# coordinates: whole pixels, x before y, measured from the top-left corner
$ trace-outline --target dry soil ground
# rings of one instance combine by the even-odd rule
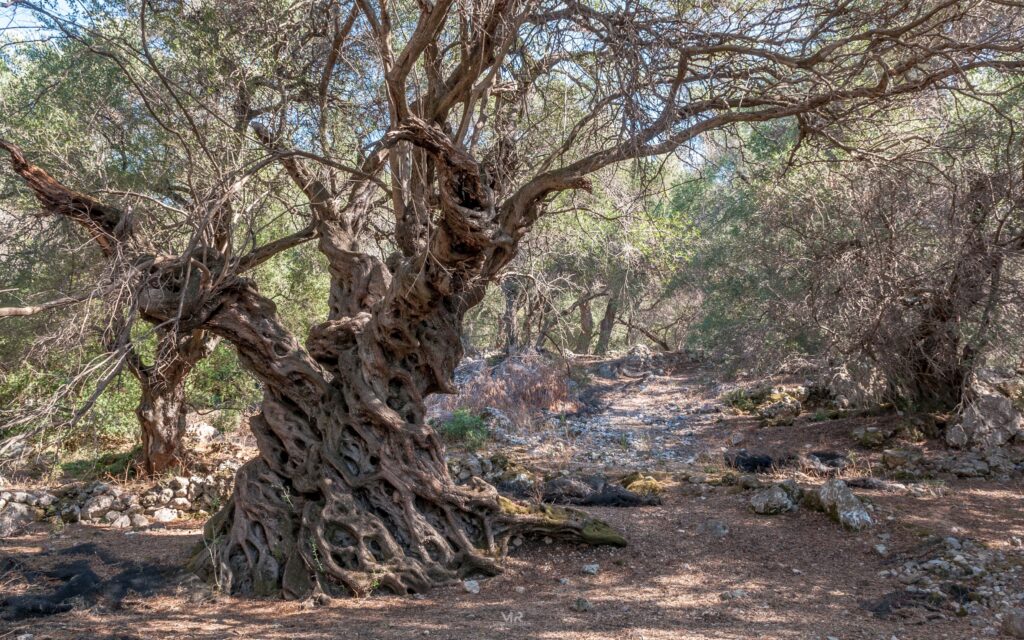
[[[530,540],[508,557],[504,575],[482,581],[479,594],[468,593],[458,584],[421,596],[338,599],[322,604],[226,597],[175,577],[175,571],[200,538],[200,522],[179,522],[167,527],[129,533],[104,527],[70,525],[59,531],[41,523],[22,536],[0,540],[0,596],[46,593],[64,583],[46,573],[85,560],[101,581],[126,588],[109,589],[98,603],[50,616],[0,623],[0,638],[197,638],[325,638],[495,640],[501,638],[574,639],[746,639],[751,638],[924,640],[981,638],[994,633],[992,618],[907,609],[882,618],[868,609],[904,585],[878,574],[915,556],[928,535],[967,537],[1012,554],[1011,538],[1024,536],[1022,489],[1016,481],[948,479],[939,490],[918,495],[857,490],[875,504],[875,527],[860,533],[845,532],[820,513],[804,510],[768,518],[749,511],[749,495],[730,487],[691,483],[673,470],[693,467],[690,456],[703,452],[708,461],[738,432],[749,449],[782,452],[811,448],[857,450],[848,433],[857,421],[841,420],[762,428],[751,418],[697,414],[681,427],[637,416],[638,412],[665,417],[713,399],[699,372],[656,377],[640,385],[618,381],[599,381],[604,429],[620,429],[634,434],[628,467],[647,462],[669,475],[663,505],[628,509],[591,509],[624,532],[631,544],[625,549],[575,547]],[[559,464],[597,468],[610,463],[586,454],[588,436],[575,436],[559,448],[569,452]],[[678,449],[678,455],[666,461],[648,446],[660,436],[660,447]],[[134,590],[123,578],[134,566],[144,578]],[[709,520],[726,525],[724,537],[708,530]],[[583,573],[583,565],[599,564],[597,576]],[[889,548],[885,557],[874,549],[881,539]],[[861,459],[869,466],[872,454],[862,450]],[[580,598],[593,606],[581,612]]]

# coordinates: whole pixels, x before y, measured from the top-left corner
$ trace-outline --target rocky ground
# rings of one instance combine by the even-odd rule
[[[1024,532],[1021,451],[1004,441],[988,453],[948,447],[946,417],[856,413],[795,377],[741,386],[719,384],[713,371],[689,363],[627,360],[593,363],[579,387],[578,412],[545,415],[530,428],[515,427],[499,410],[489,413],[492,438],[476,452],[450,447],[451,472],[463,482],[478,474],[517,497],[581,504],[620,529],[631,542],[625,549],[573,547],[527,539],[514,548],[502,576],[445,587],[423,596],[335,600],[323,605],[228,597],[183,575],[178,567],[200,539],[202,519],[226,494],[233,465],[252,450],[208,439],[214,462],[190,474],[147,483],[90,483],[57,487],[29,483],[5,487],[0,495],[0,606],[0,638],[423,638],[732,638],[871,639],[1024,637]]]

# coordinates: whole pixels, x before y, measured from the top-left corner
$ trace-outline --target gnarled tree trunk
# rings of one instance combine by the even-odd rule
[[[216,293],[202,326],[235,344],[244,365],[263,381],[266,390],[261,413],[250,421],[261,455],[238,470],[234,497],[206,526],[205,545],[193,559],[193,568],[218,580],[232,592],[304,597],[314,593],[417,592],[473,574],[494,574],[512,535],[536,533],[598,544],[625,545],[625,540],[605,524],[576,511],[546,506],[529,507],[500,497],[495,489],[479,479],[469,486],[456,486],[449,475],[441,442],[425,422],[425,398],[434,393],[455,391],[450,381],[461,356],[462,316],[483,298],[487,275],[495,272],[515,254],[494,240],[509,236],[498,225],[502,219],[479,166],[445,140],[439,130],[412,119],[407,134],[437,155],[436,171],[441,175],[439,210],[435,216],[412,216],[403,208],[395,216],[407,222],[397,253],[385,263],[355,249],[355,234],[326,198],[310,199],[321,218],[321,248],[332,264],[330,319],[312,329],[304,350],[276,319],[274,306],[242,279]],[[318,192],[318,182],[300,175],[301,167],[288,168],[309,191]],[[166,284],[154,299],[157,314],[165,315]],[[408,208],[428,210],[425,201]],[[433,217],[432,234],[424,232]],[[411,162],[426,158],[414,153]]]
[[[305,597],[316,591],[366,593],[379,589],[397,593],[416,592],[472,574],[494,574],[511,535],[532,532],[596,543],[625,544],[621,537],[604,524],[573,511],[548,507],[532,509],[499,497],[495,489],[481,481],[469,486],[455,486],[447,471],[441,443],[424,421],[424,396],[447,389],[447,381],[461,355],[459,332],[462,312],[449,299],[426,305],[393,294],[403,288],[393,286],[378,312],[329,321],[313,329],[305,352],[274,319],[273,305],[243,284],[206,326],[237,344],[243,362],[267,384],[262,412],[250,422],[261,454],[238,472],[234,497],[207,525],[206,544],[193,561],[196,570],[217,576],[231,592]]]

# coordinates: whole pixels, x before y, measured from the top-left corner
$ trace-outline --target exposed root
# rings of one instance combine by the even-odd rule
[[[235,497],[207,523],[203,544],[196,549],[190,568],[229,592],[267,596],[280,593],[289,598],[305,598],[316,593],[364,595],[376,592],[403,594],[420,592],[472,576],[495,575],[501,571],[500,562],[513,536],[548,536],[561,540],[600,545],[625,546],[626,540],[608,525],[577,510],[551,506],[532,507],[499,496],[494,488],[481,481],[467,488],[448,484],[447,489],[428,502],[414,485],[400,487],[389,484],[390,506],[366,497],[370,494],[347,489],[328,479],[323,485],[335,487],[330,495],[291,495],[259,458],[241,468]],[[407,491],[413,500],[402,500]]]

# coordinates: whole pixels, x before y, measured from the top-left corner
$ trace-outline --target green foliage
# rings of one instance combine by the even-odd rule
[[[760,406],[771,398],[771,390],[766,387],[759,387],[752,389],[737,388],[729,391],[722,395],[721,399],[723,403],[740,411],[748,413],[754,412]]]
[[[202,412],[213,412],[213,425],[222,431],[228,432],[235,428],[246,409],[260,400],[260,390],[258,384],[240,365],[235,350],[228,345],[220,343],[208,357],[197,363],[187,380],[186,389],[188,401],[191,407]]]
[[[62,451],[73,451],[85,446],[100,451],[108,451],[136,441],[138,437],[138,425],[134,411],[139,399],[140,391],[137,381],[129,374],[122,372],[111,381],[104,393],[97,398],[90,411],[79,420],[77,429],[72,433],[57,432],[51,435],[60,443]],[[0,407],[30,407],[51,401],[76,370],[75,364],[55,357],[43,362],[22,361],[15,369],[6,372],[0,371]],[[54,407],[50,420],[55,423],[69,420],[75,410],[84,405],[92,394],[98,380],[92,377],[61,397],[58,406]],[[33,424],[29,423],[14,432],[32,428]]]
[[[461,444],[469,449],[478,449],[489,439],[489,433],[487,423],[481,416],[464,409],[458,409],[452,413],[450,418],[440,424],[439,430],[443,437],[450,442]]]
[[[83,421],[82,432],[99,434],[99,443],[105,447],[114,447],[128,443],[135,442],[138,438],[139,426],[134,412],[139,400],[141,391],[135,378],[126,373],[121,373],[109,389],[100,395],[95,404]],[[88,387],[83,395],[92,393],[92,389]]]

